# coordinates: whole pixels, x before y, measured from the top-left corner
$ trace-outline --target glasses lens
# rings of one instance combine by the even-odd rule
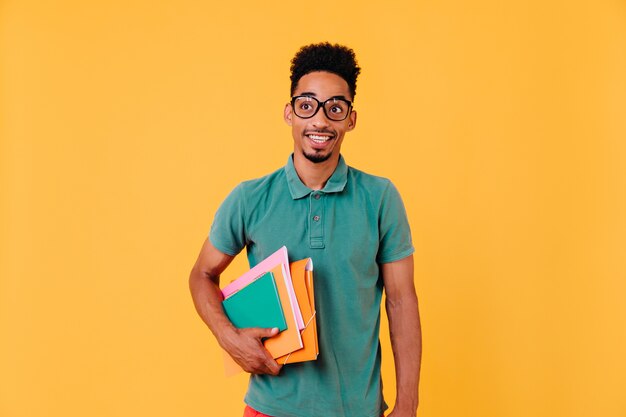
[[[312,117],[315,113],[317,109],[319,104],[314,98],[310,97],[297,97],[295,100],[293,105],[295,114],[299,117],[305,118]]]
[[[331,99],[325,102],[325,112],[328,118],[332,120],[339,121],[344,120],[348,115],[350,109],[350,105],[347,101],[339,99]]]

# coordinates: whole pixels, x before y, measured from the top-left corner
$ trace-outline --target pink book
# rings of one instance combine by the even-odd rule
[[[292,282],[289,265],[287,248],[283,246],[274,253],[265,259],[234,281],[223,288],[222,293],[225,298],[245,287],[261,275],[271,270],[281,264],[285,283],[291,304],[291,310],[294,315],[296,324],[299,330],[303,330],[305,326]]]

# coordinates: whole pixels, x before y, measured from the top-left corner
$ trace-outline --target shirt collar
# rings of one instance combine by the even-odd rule
[[[285,171],[287,179],[289,190],[293,199],[299,199],[310,194],[313,190],[302,183],[295,169],[293,161],[293,154],[291,154],[285,167]],[[342,155],[340,155],[336,169],[328,180],[324,188],[319,191],[326,193],[334,193],[343,191],[347,182],[348,167]]]

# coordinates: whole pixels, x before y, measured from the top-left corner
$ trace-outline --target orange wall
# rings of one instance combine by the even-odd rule
[[[405,198],[416,246],[416,281],[423,316],[424,350],[420,413],[421,417],[614,417],[626,415],[626,302],[626,122],[626,4],[622,1],[419,1],[311,3],[156,1],[2,1],[0,14],[0,415],[8,417],[240,416],[246,378],[223,378],[221,352],[193,309],[186,280],[219,203],[237,182],[267,173],[284,164],[293,144],[281,111],[289,96],[289,61],[300,45],[325,39],[353,46],[363,69],[356,102],[360,124],[344,141],[344,155],[351,165],[393,179]],[[393,369],[388,337],[384,336],[384,375],[387,399],[393,403]],[[246,268],[241,256],[224,279],[231,279]]]

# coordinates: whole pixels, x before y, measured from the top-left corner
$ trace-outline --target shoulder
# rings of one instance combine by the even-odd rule
[[[376,175],[370,174],[355,168],[349,167],[348,172],[348,194],[353,196],[364,204],[372,209],[380,215],[390,212],[400,212],[404,205],[402,197],[393,182],[388,178]]]
[[[258,178],[246,180],[239,183],[235,189],[238,193],[247,197],[266,193],[282,181],[284,181],[285,176],[284,167],[276,170],[264,176]]]
[[[356,189],[366,191],[370,194],[379,194],[384,195],[391,189],[395,189],[395,187],[390,179],[384,177],[371,174],[350,166],[348,166],[348,181],[350,185]]]
[[[214,224],[231,224],[235,221],[247,222],[250,214],[254,207],[258,207],[262,201],[266,200],[278,190],[277,184],[281,184],[281,178],[284,178],[284,169],[279,169],[269,174],[258,178],[243,181],[233,188],[222,202],[216,213],[215,217]]]

